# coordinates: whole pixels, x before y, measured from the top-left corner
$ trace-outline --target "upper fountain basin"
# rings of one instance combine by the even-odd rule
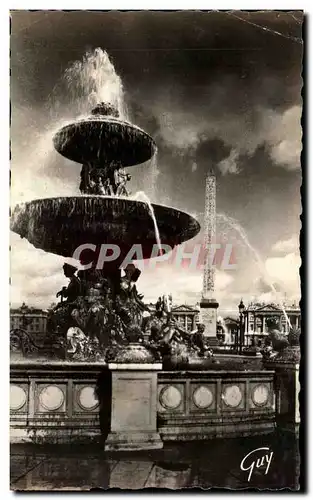
[[[73,257],[74,252],[81,244],[92,244],[98,247],[103,244],[113,244],[118,246],[121,251],[120,259],[124,257],[135,244],[140,246],[143,259],[149,258],[156,241],[154,226],[147,203],[126,198],[84,195],[85,196],[51,198],[35,200],[18,205],[14,208],[11,219],[11,230],[25,238],[37,248],[48,252],[66,257]],[[152,204],[158,225],[161,241],[173,248],[177,245],[190,239],[197,235],[200,230],[200,224],[190,215],[170,207]],[[136,254],[135,260],[140,259],[140,254]]]
[[[55,135],[53,139],[54,146],[57,151],[65,157],[81,164],[89,162],[96,162],[108,165],[112,162],[123,167],[131,166],[143,163],[150,159],[154,154],[156,150],[156,145],[152,138],[143,130],[127,121],[124,121],[114,116],[109,116],[98,114],[77,121],[67,125],[60,129]]]

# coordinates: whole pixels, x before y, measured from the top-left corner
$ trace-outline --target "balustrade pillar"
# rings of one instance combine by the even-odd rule
[[[157,430],[157,372],[162,369],[162,364],[153,362],[149,363],[135,362],[124,362],[118,361],[114,363],[109,363],[109,368],[112,373],[112,388],[111,421],[110,431],[105,443],[105,451],[130,450],[141,450],[158,449],[163,447],[163,443]]]

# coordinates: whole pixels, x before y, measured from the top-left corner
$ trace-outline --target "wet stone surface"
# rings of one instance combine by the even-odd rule
[[[252,438],[228,439],[218,439],[199,443],[171,444],[167,443],[162,450],[139,452],[104,452],[100,446],[53,446],[11,445],[11,489],[16,490],[67,491],[116,488],[125,489],[160,488],[172,489],[191,488],[220,488],[241,489],[245,488],[276,489],[288,488],[292,490],[298,489],[299,461],[297,441],[291,436],[264,435]],[[267,447],[269,451],[259,451],[252,454],[250,460],[246,459],[245,466],[249,467],[255,459],[255,466],[248,482],[249,470],[243,471],[239,466],[246,455],[259,447]],[[256,468],[257,457],[261,461],[262,453],[273,453],[271,462],[266,475],[266,463]]]

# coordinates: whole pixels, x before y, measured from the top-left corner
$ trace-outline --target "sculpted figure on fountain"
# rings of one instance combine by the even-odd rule
[[[93,162],[84,164],[83,163],[80,175],[80,184],[79,189],[82,194],[112,196],[129,196],[130,194],[126,187],[127,183],[131,180],[131,175],[126,173],[121,166],[113,162],[107,166]]]
[[[143,341],[143,321],[148,309],[142,300],[143,296],[138,293],[136,284],[141,272],[134,264],[129,264],[124,271],[124,276],[119,278],[119,284],[116,283],[116,275],[112,281],[110,274],[106,278],[104,271],[95,269],[85,270],[80,270],[76,276],[77,268],[66,263],[63,267],[65,276],[71,279],[68,288],[64,287],[57,295],[62,300],[50,313],[48,320],[48,330],[50,337],[58,337],[67,347],[67,353],[71,358],[78,359],[98,356],[105,357],[107,351],[115,347],[125,345],[130,341]]]
[[[78,269],[75,267],[66,263],[63,266],[63,270],[64,274],[70,281],[68,287],[63,287],[58,293],[57,291],[56,298],[61,297],[61,302],[59,306],[63,304],[63,299],[66,298],[66,303],[70,304],[75,301],[77,297],[81,295],[81,283],[79,278],[75,274]]]
[[[204,330],[204,325],[200,324],[194,332],[189,332],[180,326],[173,315],[170,302],[167,295],[159,298],[156,304],[155,312],[150,321],[150,344],[154,350],[159,352],[164,362],[176,363],[187,363],[190,357],[212,357],[212,350],[205,343],[205,339],[203,334]]]

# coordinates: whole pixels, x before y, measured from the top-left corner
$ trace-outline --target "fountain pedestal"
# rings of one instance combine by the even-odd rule
[[[157,430],[157,372],[162,369],[162,363],[128,363],[118,362],[109,364],[112,375],[111,429],[105,443],[105,451],[141,450],[158,449],[163,447],[163,443]]]

